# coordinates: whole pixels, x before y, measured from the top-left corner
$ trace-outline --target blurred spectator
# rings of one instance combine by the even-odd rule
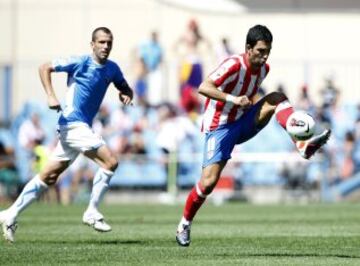
[[[323,107],[327,107],[332,105],[336,102],[339,95],[339,90],[335,87],[333,77],[328,77],[326,78],[325,79],[325,85],[320,91],[322,101],[323,99],[322,105]]]
[[[193,141],[199,130],[191,120],[186,116],[178,115],[175,107],[170,104],[164,104],[158,108],[159,118],[159,122],[158,133],[156,139],[156,143],[162,150],[164,154],[165,167],[167,172],[169,171],[170,164],[169,160],[173,159],[177,162],[173,162],[177,170],[179,167],[177,160],[177,155],[182,145],[184,145],[186,140]]]
[[[110,126],[110,119],[111,113],[110,108],[108,105],[104,104],[103,103],[100,107],[99,111],[96,116],[93,123],[93,128],[95,132],[101,135],[106,139],[107,138],[112,134],[113,130]]]
[[[360,162],[360,158],[357,150],[360,146],[359,139],[356,139],[356,134],[350,131],[345,134],[345,141],[340,149],[337,154],[337,161],[338,177],[335,182],[331,188],[331,200],[339,200],[345,197],[355,190],[360,188],[360,168],[359,170]]]
[[[145,141],[140,128],[136,128],[133,132],[130,137],[130,140],[125,147],[123,153],[129,156],[138,164],[142,164],[146,162],[146,158],[144,157],[148,154],[147,149],[145,145]]]
[[[301,88],[298,100],[297,99],[296,104],[298,108],[307,112],[313,115],[315,114],[316,109],[315,105],[310,97],[309,92],[308,86],[305,83]]]
[[[331,184],[337,184],[350,178],[355,172],[355,165],[354,154],[356,145],[354,132],[349,131],[345,133],[344,142],[337,141],[338,145],[337,144],[338,149],[335,149],[330,160],[331,164],[334,164],[329,168],[333,168],[333,176],[330,176],[331,180]]]
[[[39,141],[41,141],[45,139],[45,132],[40,123],[40,118],[38,114],[34,113],[20,125],[18,136],[18,140],[21,147],[25,149],[30,151],[36,146]]]
[[[18,176],[14,162],[15,161],[14,156],[14,152],[12,148],[6,147],[4,143],[0,142],[0,185],[5,189],[4,194],[0,193],[0,201],[12,199],[16,198],[17,196],[18,189],[20,185],[20,181]]]
[[[138,55],[136,61],[136,67],[135,71],[136,73],[135,90],[138,96],[141,103],[147,102],[152,105],[156,105],[160,103],[162,99],[163,91],[163,79],[161,69],[161,63],[162,63],[164,54],[163,49],[159,42],[158,35],[158,31],[152,31],[151,34],[150,39],[140,45],[138,49]]]
[[[43,142],[45,138],[45,132],[40,122],[39,114],[35,113],[32,113],[29,118],[23,121],[19,128],[18,135],[18,142],[20,150],[18,150],[18,155],[21,159],[19,169],[20,169],[21,179],[23,183],[26,183],[33,174],[31,164],[33,156],[33,150],[37,144]]]
[[[280,84],[277,85],[276,90],[278,92],[286,94],[286,92],[287,94],[286,89],[284,85],[280,83]]]
[[[163,50],[159,42],[158,37],[158,33],[155,31],[153,31],[149,40],[142,44],[139,49],[140,56],[138,57],[142,58],[148,71],[151,72],[157,70],[160,66],[161,63],[163,59]]]
[[[284,180],[284,188],[290,190],[306,190],[310,188],[311,186],[315,186],[318,184],[310,184],[310,183],[307,179],[307,172],[306,161],[297,161],[289,160],[289,161],[283,163],[281,170],[280,169],[280,174]],[[292,151],[295,153],[295,149]]]
[[[97,165],[92,161],[87,160],[83,155],[79,155],[79,156],[69,168],[63,173],[61,177],[58,181],[59,198],[61,205],[68,205],[72,203],[82,203],[87,202],[91,191],[93,179],[97,169]]]
[[[202,53],[203,46],[201,45],[205,44],[206,52],[208,56],[211,53],[210,44],[208,40],[201,34],[200,28],[196,20],[193,19],[189,21],[186,31],[180,38],[175,45],[175,49],[181,60],[180,65],[180,106],[188,113],[199,113],[201,105],[197,91],[197,89],[203,80],[203,63],[204,57]]]
[[[316,121],[318,121],[322,126],[332,128],[332,120],[331,115],[328,111],[326,107],[322,106],[320,107],[319,107],[316,113]]]
[[[326,104],[322,104],[323,111],[325,115],[330,122],[333,132],[332,137],[339,141],[343,141],[347,131],[350,131],[354,129],[354,125],[355,119],[346,108],[346,106],[340,104],[340,91],[338,91],[333,99]]]
[[[120,106],[110,113],[110,122],[109,126],[112,133],[113,132],[109,138],[109,146],[112,151],[117,155],[123,154],[129,142],[128,138],[130,135],[134,126],[135,121],[131,118],[127,111],[127,110],[124,106]],[[140,107],[136,107],[136,109],[138,108]]]
[[[134,88],[136,96],[137,102],[137,104],[142,105],[146,105],[148,102],[148,86],[147,77],[148,71],[145,64],[144,59],[140,58],[137,58],[135,64],[134,68],[135,67],[134,71],[135,73]]]
[[[235,53],[232,47],[230,46],[228,38],[224,37],[221,40],[220,44],[215,48],[218,63],[220,63],[231,55]]]

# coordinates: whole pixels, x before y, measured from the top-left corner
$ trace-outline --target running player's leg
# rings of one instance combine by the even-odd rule
[[[110,180],[114,173],[118,165],[118,163],[115,157],[110,150],[106,145],[103,145],[98,148],[84,152],[84,155],[93,160],[97,163],[100,167],[96,173],[93,181],[93,185],[90,199],[88,207],[83,216],[83,222],[88,225],[92,226],[94,229],[103,232],[111,231],[111,227],[106,223],[105,223],[103,215],[99,212],[98,208],[101,201],[105,193],[108,189]]]
[[[55,184],[59,176],[70,164],[78,156],[79,152],[71,148],[64,139],[66,138],[67,134],[59,133],[60,140],[59,141],[47,164],[42,171],[27,183],[15,202],[6,210],[0,212],[0,222],[2,225],[4,236],[7,240],[13,242],[14,240],[14,235],[16,227],[16,217],[34,201],[39,198],[43,191],[44,191],[51,185]]]
[[[43,192],[51,185],[55,184],[58,177],[69,165],[69,161],[62,161],[50,160],[45,167],[43,171],[38,174],[27,183],[22,191],[14,203],[7,209],[1,212],[0,213],[0,222],[2,225],[3,232],[5,239],[11,242],[14,242],[14,236],[17,225],[16,219],[20,213],[24,210],[33,202],[40,197]]]
[[[197,212],[200,208],[208,195],[212,192],[218,181],[222,170],[225,166],[227,161],[231,158],[231,153],[237,141],[238,135],[242,133],[239,127],[240,123],[232,123],[234,124],[224,126],[212,132],[207,133],[206,136],[203,155],[203,166],[201,178],[188,195],[185,206],[183,211],[183,215],[177,228],[176,239],[179,245],[184,246],[188,246],[190,243],[190,230],[191,224]]]

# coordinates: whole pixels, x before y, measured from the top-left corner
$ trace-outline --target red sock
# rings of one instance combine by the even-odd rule
[[[193,188],[189,194],[186,202],[183,215],[186,220],[191,221],[192,221],[195,215],[200,208],[204,202],[206,198],[206,194],[204,194],[204,190],[200,185],[198,182]]]
[[[293,108],[289,102],[290,101],[286,100],[279,103],[276,108],[275,111],[276,118],[279,124],[286,130],[286,123],[288,119],[289,116],[294,112]]]

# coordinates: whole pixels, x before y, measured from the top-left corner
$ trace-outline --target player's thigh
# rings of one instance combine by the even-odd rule
[[[94,161],[101,167],[108,170],[114,171],[118,165],[116,157],[113,154],[107,145],[103,145],[99,147],[99,148],[87,151],[84,152],[84,155]]]
[[[105,142],[101,136],[93,131],[88,125],[84,124],[77,124],[75,125],[65,126],[61,128],[60,135],[63,148],[64,147],[69,147],[69,150],[79,153],[80,152],[84,154],[84,155],[97,163],[101,167],[108,170],[113,171],[117,168],[117,161],[115,157],[105,143]]]
[[[264,96],[257,104],[258,105],[257,112],[255,118],[255,122],[258,126],[263,128],[270,120],[275,111],[276,108],[279,103],[282,102],[288,98],[283,93],[279,92],[273,92]]]
[[[60,174],[75,160],[79,153],[80,152],[68,146],[66,142],[64,142],[60,139],[57,144],[48,161],[44,168],[39,174],[41,179],[50,184],[55,182]]]
[[[203,160],[202,167],[205,168],[210,165],[223,161],[227,161],[231,158],[231,154],[236,143],[237,137],[237,133],[234,129],[235,123],[230,125],[225,125],[219,128],[214,131],[206,133],[204,146],[203,153]]]
[[[259,120],[259,116],[261,112],[265,110],[265,102],[263,98],[253,106],[238,120],[235,123],[234,129],[237,133],[237,139],[236,144],[240,144],[247,141],[255,136],[266,126],[270,119],[273,113],[267,113],[271,116],[264,118],[266,120]]]

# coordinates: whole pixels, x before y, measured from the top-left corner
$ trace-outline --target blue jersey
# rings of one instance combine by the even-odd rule
[[[126,82],[118,65],[114,62],[108,59],[105,64],[100,64],[95,61],[90,54],[85,56],[71,57],[63,59],[57,59],[53,60],[52,65],[56,72],[66,72],[68,75],[67,83],[68,89],[66,96],[66,105],[62,114],[59,119],[59,124],[64,125],[76,122],[83,122],[91,126],[94,118],[98,111],[107,89],[111,81],[120,90],[121,86]]]

